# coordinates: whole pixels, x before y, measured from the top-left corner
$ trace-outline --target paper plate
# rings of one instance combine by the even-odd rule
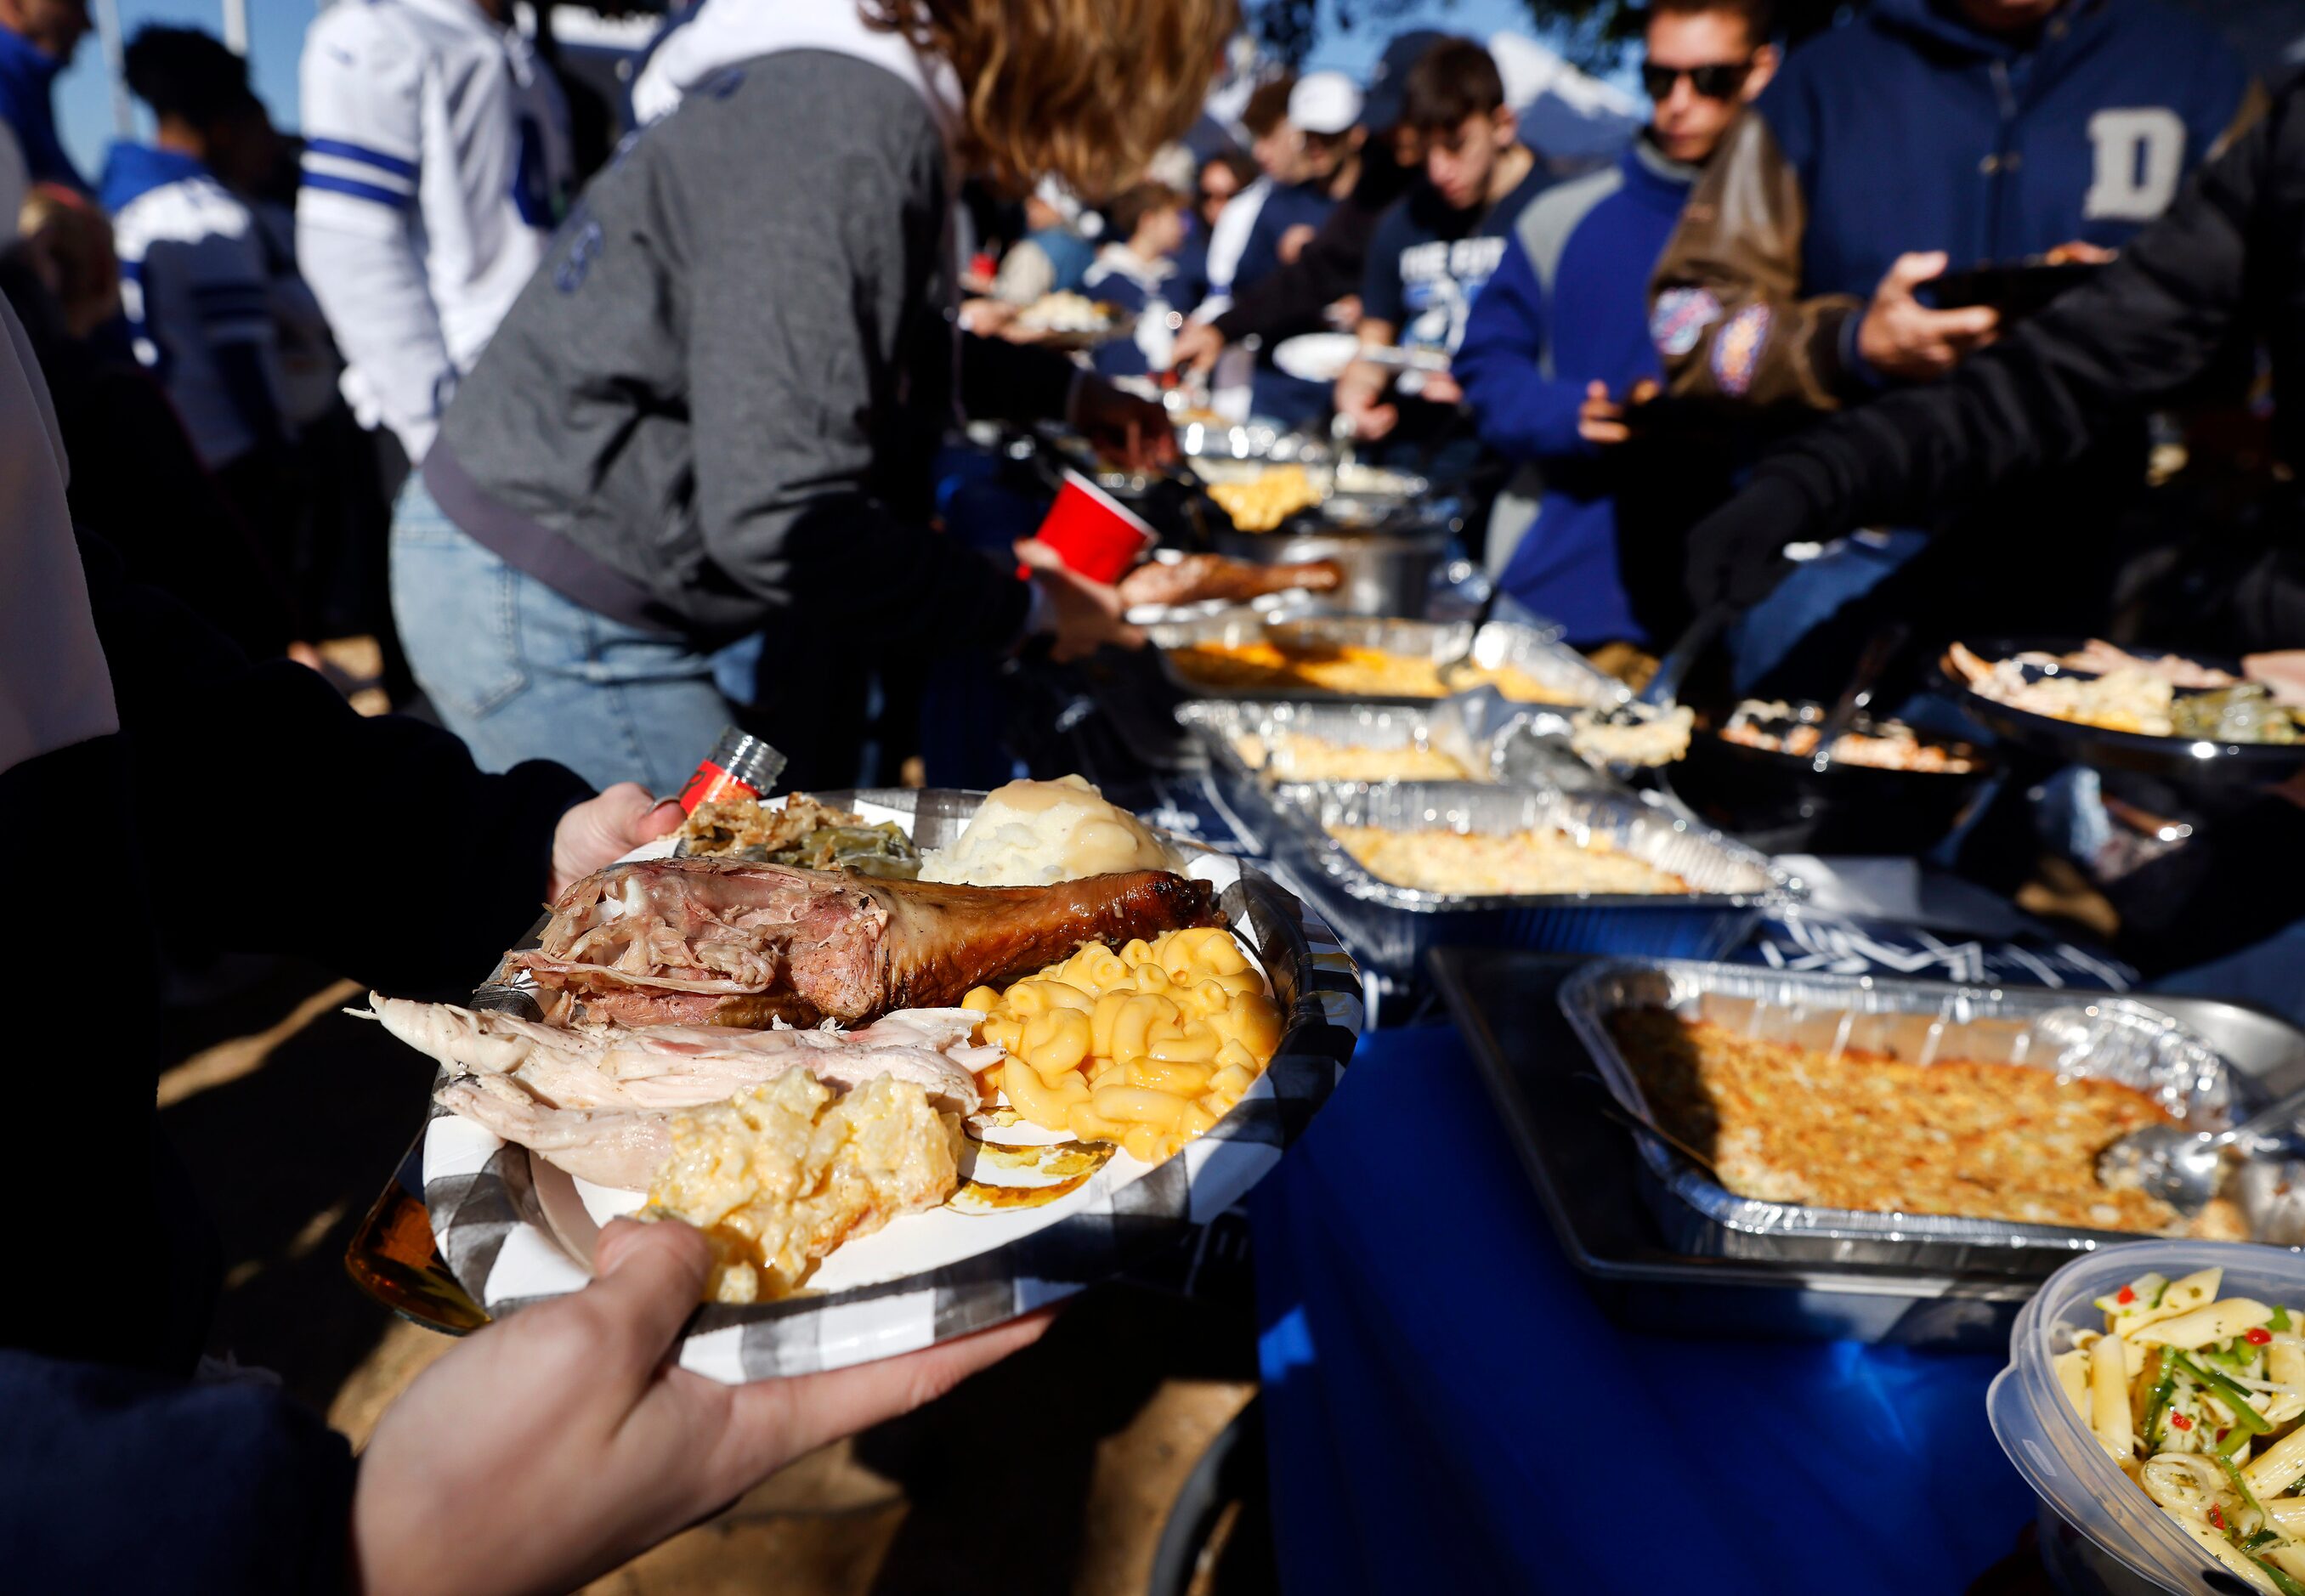
[[[1190,875],[1216,886],[1227,921],[1261,962],[1288,1021],[1272,1065],[1212,1129],[1162,1164],[1149,1167],[1117,1150],[1076,1189],[1042,1207],[965,1213],[944,1208],[900,1218],[876,1234],[849,1242],[820,1265],[805,1294],[770,1304],[701,1307],[678,1347],[681,1365],[728,1383],[844,1367],[916,1349],[995,1325],[1112,1275],[1231,1208],[1270,1169],[1325,1099],[1348,1060],[1362,1022],[1361,976],[1325,924],[1255,866],[1186,843]],[[590,1185],[436,1105],[423,1146],[423,1193],[441,1254],[463,1287],[493,1317],[583,1287],[599,1226],[641,1205],[637,1194]],[[982,794],[931,791],[818,794],[826,801],[903,824],[926,847],[948,843],[973,812]],[[664,844],[634,856],[668,853]]]
[[[1335,382],[1357,356],[1360,346],[1357,335],[1348,333],[1312,333],[1286,339],[1273,348],[1273,364],[1286,375],[1306,381],[1327,384]]]

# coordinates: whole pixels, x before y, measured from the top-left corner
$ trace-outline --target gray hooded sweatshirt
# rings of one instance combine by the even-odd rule
[[[1026,586],[997,562],[928,529],[928,459],[960,405],[970,414],[1032,418],[1062,413],[1074,369],[1050,353],[953,335],[948,155],[934,99],[921,85],[851,52],[804,47],[742,60],[697,82],[676,111],[635,138],[593,182],[448,410],[423,471],[429,489],[456,525],[512,565],[607,617],[710,645],[804,613],[812,632],[936,649],[1008,644],[1029,609]]]

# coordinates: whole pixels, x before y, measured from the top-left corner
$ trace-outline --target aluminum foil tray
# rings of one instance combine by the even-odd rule
[[[1722,955],[1742,940],[1765,909],[1803,896],[1803,888],[1756,851],[1687,819],[1645,795],[1451,782],[1281,785],[1273,791],[1279,857],[1356,953],[1391,972],[1413,972],[1430,947],[1473,944],[1562,952],[1634,954],[1702,958]],[[1326,829],[1331,825],[1365,825],[1400,830],[1441,828],[1493,834],[1551,826],[1585,834],[1681,878],[1697,890],[1693,895],[1448,895],[1386,883],[1368,871]]]
[[[1272,789],[1294,777],[1268,760],[1252,767],[1236,744],[1251,734],[1267,743],[1293,731],[1346,747],[1380,749],[1425,746],[1448,753],[1481,781],[1531,785],[1551,785],[1572,791],[1619,791],[1614,784],[1566,751],[1565,743],[1518,734],[1532,725],[1556,727],[1564,741],[1569,721],[1559,712],[1510,702],[1493,690],[1485,690],[1417,705],[1258,700],[1195,700],[1178,707],[1176,718],[1204,751],[1215,794],[1238,820],[1262,842],[1281,822],[1272,803]]]
[[[1363,647],[1443,662],[1460,655],[1471,637],[1473,661],[1485,666],[1513,666],[1573,704],[1606,706],[1630,699],[1630,690],[1557,641],[1561,632],[1493,620],[1473,633],[1470,622],[1445,623],[1365,616],[1331,616],[1276,621],[1252,609],[1238,607],[1221,614],[1148,628],[1167,678],[1188,698],[1266,700],[1280,697],[1308,702],[1433,704],[1438,699],[1325,692],[1308,688],[1276,693],[1270,686],[1219,687],[1195,681],[1177,669],[1173,651],[1202,643],[1238,646],[1261,641]]]
[[[1262,423],[1214,424],[1195,420],[1178,426],[1176,430],[1179,454],[1192,461],[1249,460],[1279,463],[1299,461],[1308,463],[1327,463],[1332,452],[1328,443],[1298,432],[1284,431]]]
[[[2067,1075],[2118,1080],[2147,1092],[2180,1122],[2210,1132],[2224,1128],[2252,1095],[2250,1088],[2199,1034],[2145,1002],[2114,996],[1773,971],[1757,967],[1651,959],[1613,959],[1586,966],[1563,982],[1558,1001],[1571,1027],[1595,1060],[1612,1095],[1636,1117],[1655,1122],[1637,1077],[1608,1030],[1608,1016],[1622,1009],[1654,1006],[1738,1028],[1749,1035],[1836,1051],[1852,1048],[1920,1062],[1952,1057],[2052,1069]],[[1771,1238],[1947,1244],[1963,1247],[2085,1251],[2135,1235],[2007,1220],[1828,1209],[1739,1197],[1691,1159],[1646,1133],[1637,1133],[1644,1160],[1665,1193],[1696,1216],[1745,1235]],[[1666,1207],[1658,1207],[1669,1235],[1689,1233]]]

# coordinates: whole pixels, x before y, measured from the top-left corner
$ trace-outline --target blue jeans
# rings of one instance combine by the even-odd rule
[[[508,565],[461,531],[435,505],[418,474],[411,476],[394,509],[390,584],[395,615],[413,674],[443,723],[465,742],[481,768],[498,771],[530,759],[549,759],[570,768],[598,787],[629,779],[667,796],[676,792],[736,715],[715,678],[719,658],[682,639],[636,629],[593,613]],[[722,652],[746,656],[734,679],[744,679],[761,645],[753,638]]]

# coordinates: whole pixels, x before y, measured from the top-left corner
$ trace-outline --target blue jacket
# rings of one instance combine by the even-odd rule
[[[1655,277],[1660,321],[1678,335],[1663,345],[1677,393],[1765,403],[1784,399],[1824,407],[1867,395],[1876,384],[1854,356],[1855,319],[1895,258],[1907,251],[1945,250],[1954,269],[2030,257],[2076,239],[2116,250],[2168,206],[2181,183],[2233,127],[2249,89],[2244,68],[2208,25],[2154,0],[2070,0],[2041,30],[2020,40],[1983,33],[1933,0],[1877,0],[1860,16],[1798,48],[1716,155]]]
[[[1921,0],[1876,0],[1860,21],[1832,30],[1792,55],[1756,106],[1799,179],[1809,217],[1801,251],[1804,293],[1870,294],[1899,252],[1941,248],[1959,265],[2012,260],[2077,239],[2115,250],[2169,205],[2181,177],[2200,163],[2233,122],[2248,81],[2239,60],[2206,22],[2148,0],[2078,0],[2054,16],[2029,48],[1986,33]]]
[[[10,30],[0,28],[0,119],[15,137],[31,182],[56,182],[86,193],[89,186],[73,166],[60,143],[54,115],[54,81],[65,64]]]
[[[1535,464],[1544,479],[1535,516],[1500,579],[1513,598],[1567,626],[1573,644],[1644,637],[1620,572],[1616,505],[1607,451],[1580,438],[1578,416],[1589,382],[1601,381],[1617,396],[1638,380],[1662,376],[1649,334],[1646,284],[1698,174],[1670,160],[1643,139],[1628,149],[1614,166],[1549,190],[1524,209],[1496,272],[1475,301],[1453,368],[1487,446],[1509,459]]]

